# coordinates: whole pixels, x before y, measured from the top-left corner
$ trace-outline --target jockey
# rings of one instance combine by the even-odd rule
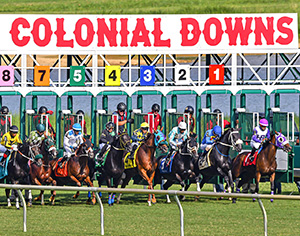
[[[149,132],[149,124],[147,122],[143,122],[140,126],[140,128],[135,130],[133,133],[132,138],[131,136],[132,142],[132,151],[131,153],[133,154],[139,145],[146,139]],[[128,159],[132,159],[134,158],[133,155],[129,155]]]
[[[111,145],[114,140],[115,134],[116,136],[114,129],[114,123],[110,121],[107,123],[106,124],[106,129],[103,130],[100,136],[99,145],[99,149],[101,149],[101,150],[98,156],[98,157],[101,161],[103,157],[103,155],[106,151]]]
[[[11,122],[10,118],[6,119],[6,115],[8,115],[9,111],[8,107],[6,106],[2,106],[0,111],[1,117],[0,116],[1,128],[0,134],[1,138],[3,136],[5,132],[5,128],[6,126],[9,127],[11,123]]]
[[[69,160],[72,154],[74,154],[75,151],[78,147],[80,145],[83,143],[83,137],[81,131],[81,126],[79,123],[75,123],[72,127],[72,129],[66,132],[65,136],[64,137],[64,143],[63,143],[65,151],[65,154],[61,161],[60,160],[58,164],[62,169],[62,163],[67,160]]]
[[[171,157],[174,151],[178,150],[179,146],[187,139],[188,135],[187,128],[187,124],[184,122],[180,122],[178,126],[179,127],[175,127],[170,131],[169,136],[169,141],[171,148],[170,152],[169,153],[166,158],[166,163],[169,163]]]
[[[117,122],[118,124],[119,132],[121,133],[125,129],[125,125],[127,122],[131,124],[132,122],[133,124],[133,119],[128,119],[127,121],[127,112],[125,111],[127,107],[123,102],[122,102],[117,105],[117,111],[116,111],[111,115],[118,115],[118,123],[116,119],[111,121],[116,124]]]
[[[263,142],[269,139],[270,139],[270,132],[268,128],[268,120],[265,119],[261,119],[259,122],[259,126],[258,126],[254,128],[252,138],[250,144],[252,148],[252,150],[249,158],[251,162],[254,160],[254,154],[261,146]]]
[[[221,137],[222,132],[222,128],[219,126],[217,125],[213,127],[215,128],[206,131],[200,146],[200,148],[204,151],[202,155],[204,157],[207,152],[209,151],[216,140],[217,139]]]
[[[45,128],[44,124],[38,124],[35,131],[31,131],[29,135],[28,141],[30,146],[31,146],[35,145],[40,146],[42,142],[45,138],[46,136],[45,132]]]
[[[48,114],[52,115],[53,113],[53,111],[49,110],[48,112],[48,110],[45,106],[41,106],[39,109],[39,115],[44,115]],[[50,133],[53,134],[54,138],[55,138],[56,135],[53,127],[51,124],[49,118],[48,120],[48,125]],[[41,118],[40,119],[42,118],[37,115],[35,116],[34,117],[34,124],[42,123],[40,122],[42,121],[37,119]]]
[[[190,126],[189,129],[190,127],[189,133],[193,133],[195,125],[195,118],[193,116],[194,112],[194,108],[191,106],[187,106],[184,111],[185,115],[186,113],[190,115],[188,115],[189,125]],[[183,118],[182,116],[177,119],[178,124],[183,121],[185,120],[184,117]]]
[[[18,127],[14,125],[12,127],[11,125],[9,132],[6,133],[2,138],[0,146],[0,153],[4,153],[3,156],[3,158],[0,164],[0,165],[4,165],[6,158],[10,155],[11,151],[17,151],[17,147],[18,143],[22,143],[22,142],[18,133]]]
[[[154,130],[157,130],[159,125],[161,129],[162,126],[162,122],[161,117],[159,113],[160,109],[160,107],[157,103],[153,104],[151,110],[152,108],[152,111],[147,113],[149,114],[153,114],[154,116]],[[148,120],[148,116],[144,116],[144,120],[149,124],[150,122]]]
[[[85,134],[87,134],[86,122],[84,118],[83,121],[82,123],[81,119],[79,123],[82,124],[83,122],[83,134],[87,135]],[[85,111],[79,110],[76,112],[76,115],[82,115],[84,117],[85,113],[83,112]]]

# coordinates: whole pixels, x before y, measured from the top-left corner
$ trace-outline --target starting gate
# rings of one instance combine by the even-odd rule
[[[150,128],[149,129],[149,130],[152,134],[154,130],[154,114],[151,114],[141,113],[141,110],[139,109],[133,109],[134,127],[133,131],[134,130],[140,128],[140,126],[143,122],[147,122],[148,123]]]
[[[190,131],[190,123],[188,122],[189,118],[189,114],[187,113],[178,113],[177,114],[176,109],[168,109],[167,112],[166,134],[167,136],[174,127],[178,126],[179,122],[183,120],[187,125],[187,130]]]
[[[99,144],[100,134],[101,136],[102,131],[106,128],[105,126],[111,119],[112,121],[112,114],[108,114],[107,115],[106,110],[97,110],[97,115],[98,123],[97,121],[98,126],[96,127],[99,131],[98,134],[98,138],[96,140],[99,140],[96,143]]]
[[[203,136],[207,130],[212,129],[215,125],[219,125],[222,129],[222,134],[224,131],[224,114],[222,113],[218,113],[210,112],[210,109],[208,108],[204,108],[202,109],[203,117],[203,121],[202,125],[203,129],[203,133],[201,137],[203,137]]]
[[[5,115],[1,114],[0,117],[0,137],[4,136],[3,135],[9,131],[9,128],[12,124],[12,115]]]
[[[27,120],[27,124],[26,135],[29,136],[30,132],[36,130],[36,126],[39,124],[44,124],[46,129],[46,134],[48,134],[49,130],[49,115],[47,114],[36,114],[34,110],[26,110]]]

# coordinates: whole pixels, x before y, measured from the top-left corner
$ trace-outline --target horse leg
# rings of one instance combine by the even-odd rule
[[[26,190],[25,192],[25,196],[28,196],[28,202],[27,206],[30,207],[32,207],[32,191],[30,190]]]
[[[275,172],[271,174],[270,177],[271,192],[271,195],[273,195],[275,190]],[[271,202],[273,202],[273,199],[270,199]]]
[[[38,197],[34,198],[34,202],[35,201],[41,200],[41,205],[44,205],[44,199],[43,195],[44,191],[42,190],[41,189],[40,195]],[[34,184],[42,186],[40,185],[42,185],[38,179],[36,178],[35,178],[32,180]]]
[[[72,175],[68,177],[72,178],[70,179],[72,180],[76,183],[78,187],[81,187],[81,183],[77,180],[75,176]],[[74,196],[73,194],[73,198],[75,199],[78,198],[79,194],[79,192],[78,190]]]
[[[175,175],[177,180],[178,180],[181,186],[181,191],[184,191],[185,187],[185,185],[184,181],[183,181],[181,176],[177,173]],[[180,199],[183,201],[185,200],[185,196],[183,195],[179,197],[181,198]]]
[[[167,180],[165,184],[162,185],[162,186],[164,190],[168,190],[169,187],[173,185],[173,181],[169,180]],[[166,195],[167,203],[171,203],[171,201],[168,194]]]
[[[10,192],[10,189],[5,189],[6,196],[7,200],[8,207],[11,207],[11,201],[9,196]]]
[[[259,184],[261,176],[261,173],[260,172],[256,172],[255,182],[256,182],[255,194],[258,194],[259,190]],[[253,202],[254,201],[257,199],[253,198]]]
[[[123,184],[122,182],[121,188],[125,188],[126,186],[127,184],[128,186],[129,180],[130,182],[131,176],[130,175],[126,175],[125,179],[123,180]],[[123,193],[119,193],[118,197],[117,198],[117,204],[119,204],[122,194]]]
[[[152,186],[152,182],[150,182],[150,180],[147,174],[147,171],[144,169],[139,169],[140,173],[140,174],[148,183],[149,184],[148,189],[153,189]],[[148,202],[147,200],[149,206],[151,206],[151,194],[149,194],[148,198]]]
[[[86,177],[85,181],[89,187],[93,187],[93,185],[92,181],[91,181],[89,176],[87,176],[87,179]],[[96,197],[94,192],[92,193],[93,197],[92,200],[92,204],[95,205],[96,201]]]
[[[109,206],[112,206],[112,202],[111,197],[112,197],[112,193],[108,193],[108,202]],[[106,182],[107,180],[107,187],[110,188],[111,188],[111,178],[107,177]]]
[[[56,191],[51,191],[51,198],[50,196],[49,200],[52,206],[53,205],[55,204],[55,201]],[[55,180],[51,177],[49,177],[49,181],[51,182],[53,186],[56,186],[57,184],[56,180]]]
[[[149,188],[153,190],[153,180],[155,175],[155,171],[154,171],[150,174],[149,181],[151,184],[151,188]],[[156,202],[155,194],[152,194],[152,203],[155,204],[156,204],[157,200]]]

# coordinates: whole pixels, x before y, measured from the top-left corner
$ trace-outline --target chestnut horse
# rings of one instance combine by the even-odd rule
[[[55,143],[51,136],[47,136],[42,142],[40,146],[40,147],[36,145],[32,146],[31,148],[35,156],[39,154],[43,155],[42,162],[41,164],[40,164],[36,162],[31,162],[30,167],[30,172],[31,182],[36,185],[49,184],[56,186],[56,182],[51,176],[52,169],[50,165],[50,161],[56,158],[57,150],[56,152]],[[44,191],[42,189],[39,196],[34,199],[35,201],[40,200],[41,200],[41,204],[44,205],[44,199],[43,195]],[[57,193],[54,191],[52,191],[52,195],[54,195]],[[52,201],[51,204],[54,205],[54,201]]]
[[[89,186],[93,187],[93,184],[90,178],[89,173],[89,169],[88,164],[89,158],[94,158],[93,147],[93,145],[91,141],[91,135],[89,139],[82,139],[85,141],[78,148],[66,164],[67,166],[67,170],[68,174],[67,177],[59,177],[55,176],[54,171],[52,173],[52,178],[56,180],[57,181],[57,185],[64,185],[70,183],[74,183],[74,181],[77,185],[77,186],[81,187],[81,182],[84,182],[83,181]],[[56,165],[56,164],[58,160],[55,160],[50,162],[52,166],[56,168],[60,168],[60,167]],[[93,191],[93,196],[92,203],[95,204],[96,202],[96,197],[94,192]],[[79,191],[77,191],[77,193],[72,197],[76,199],[79,195]],[[52,195],[50,199],[51,202],[54,201],[55,196]]]
[[[237,192],[239,192],[239,188],[245,183],[248,183],[251,179],[255,178],[256,186],[255,193],[258,193],[259,189],[259,182],[262,175],[267,175],[270,177],[271,189],[271,194],[274,194],[275,187],[274,183],[275,177],[275,173],[277,166],[275,157],[277,149],[280,148],[289,153],[292,149],[287,140],[285,136],[281,133],[275,131],[275,134],[271,134],[271,137],[269,141],[264,143],[261,152],[257,155],[256,165],[244,166],[243,167],[243,163],[245,158],[249,152],[244,152],[239,154],[233,161],[232,173],[234,179],[241,178],[237,186]],[[234,198],[234,203],[236,200]]]
[[[141,144],[136,154],[136,163],[137,167],[125,170],[124,172],[126,175],[125,179],[124,179],[121,187],[124,188],[129,182],[131,178],[137,174],[140,174],[143,179],[147,181],[148,185],[148,189],[153,189],[153,180],[157,164],[154,154],[157,147],[163,151],[163,152],[167,152],[168,148],[166,143],[166,139],[163,133],[159,130],[152,133],[148,133],[146,138]],[[151,201],[151,195],[149,193],[148,201],[148,205],[151,206],[151,202],[154,204],[156,203],[155,195],[153,193]],[[121,197],[121,193],[118,197],[117,202],[119,202]]]

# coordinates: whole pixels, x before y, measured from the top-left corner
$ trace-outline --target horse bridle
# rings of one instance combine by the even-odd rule
[[[189,152],[185,153],[182,153],[180,148],[179,150],[179,153],[182,154],[190,155],[191,156],[193,155],[193,151],[196,151],[197,154],[199,148],[199,144],[197,141],[197,145],[192,147],[189,145],[189,141],[187,141],[187,151]]]
[[[218,144],[220,144],[224,146],[231,147],[234,149],[232,150],[236,150],[237,145],[242,144],[243,144],[243,141],[240,139],[238,139],[235,143],[233,139],[233,135],[234,133],[238,133],[240,132],[236,130],[234,131],[230,131],[229,137],[231,144],[224,143],[220,141],[218,141]]]
[[[118,148],[112,145],[113,148],[118,151],[122,151],[126,149],[126,146],[129,142],[130,144],[130,138],[128,141],[124,142],[121,138],[122,136],[126,135],[126,133],[122,133],[122,135],[121,133],[119,138],[120,140],[120,144],[121,148]]]

